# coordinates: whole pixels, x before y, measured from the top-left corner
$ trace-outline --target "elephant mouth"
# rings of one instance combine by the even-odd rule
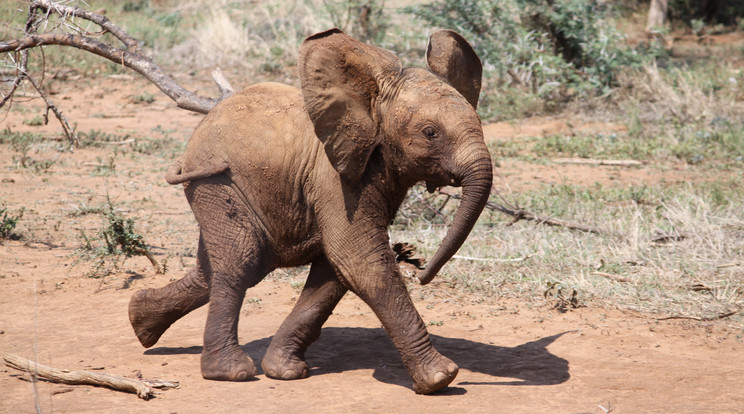
[[[426,180],[425,182],[427,190],[430,194],[438,190],[442,187],[446,186],[461,187],[461,181],[457,179],[453,178],[447,178],[449,179],[431,180]]]

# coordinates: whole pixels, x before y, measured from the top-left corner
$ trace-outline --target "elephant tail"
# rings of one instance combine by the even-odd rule
[[[168,184],[174,185],[205,178],[223,173],[229,169],[229,166],[227,162],[223,161],[214,165],[208,166],[199,170],[186,173],[182,173],[182,161],[179,159],[173,163],[166,173],[165,178]]]

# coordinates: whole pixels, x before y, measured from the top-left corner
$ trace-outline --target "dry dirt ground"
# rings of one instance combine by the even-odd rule
[[[345,297],[306,356],[312,369],[308,379],[286,382],[271,380],[261,372],[256,380],[240,383],[205,381],[198,370],[206,308],[199,309],[175,324],[152,349],[144,350],[137,341],[127,319],[128,298],[138,289],[161,286],[182,275],[193,262],[198,230],[180,188],[167,186],[162,176],[178,149],[139,155],[132,150],[131,138],[167,135],[184,142],[201,117],[176,108],[153,87],[141,81],[104,78],[94,83],[57,83],[55,99],[81,131],[100,130],[122,137],[99,148],[82,148],[73,154],[40,147],[28,153],[31,159],[53,162],[45,172],[18,166],[19,155],[7,146],[0,147],[0,198],[12,212],[25,208],[18,230],[25,238],[0,244],[0,354],[13,353],[57,368],[98,370],[112,374],[178,381],[181,388],[166,390],[147,402],[133,395],[97,387],[60,385],[42,381],[35,386],[13,369],[0,367],[0,413],[35,412],[35,397],[43,413],[105,412],[109,413],[298,412],[491,412],[626,413],[649,412],[744,412],[744,343],[721,322],[659,321],[652,316],[590,306],[560,314],[547,303],[473,297],[436,282],[427,287],[410,286],[416,305],[429,327],[435,347],[458,363],[462,370],[449,388],[434,396],[417,396],[394,348],[369,308],[351,294]],[[101,279],[86,277],[86,264],[73,265],[81,231],[91,236],[103,224],[100,216],[84,212],[103,203],[107,194],[121,213],[134,218],[159,260],[168,259],[169,272],[156,275],[146,258],[127,259],[120,272]],[[247,292],[238,335],[245,351],[259,363],[272,336],[298,296],[295,273],[279,272]],[[698,179],[682,166],[660,169],[648,166],[630,168],[503,162],[501,169],[515,191],[537,181],[640,183],[668,179]],[[520,124],[496,124],[485,127],[488,139],[504,139],[560,131],[567,125],[556,119],[532,119]],[[41,104],[27,101],[0,122],[2,129],[60,132],[57,124],[33,127],[22,123],[40,112],[19,110]],[[133,97],[145,91],[157,97],[152,104],[136,104]],[[574,124],[574,128],[622,128],[614,125]]]

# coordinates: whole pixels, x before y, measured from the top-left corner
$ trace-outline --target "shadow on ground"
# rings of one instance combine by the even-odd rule
[[[568,361],[550,353],[546,348],[566,332],[511,347],[496,346],[464,339],[431,335],[432,342],[438,351],[455,361],[461,369],[493,376],[494,381],[472,382],[456,382],[451,385],[552,385],[563,383],[570,378]],[[411,380],[401,361],[398,353],[384,330],[380,328],[357,328],[332,327],[323,329],[320,339],[310,347],[305,356],[311,368],[311,375],[320,375],[362,369],[374,369],[373,377],[382,382],[410,387]],[[250,342],[242,346],[243,350],[254,359],[261,375],[260,363],[272,338],[268,337]],[[202,346],[185,347],[158,347],[145,351],[145,355],[191,354],[201,354]],[[462,394],[466,390],[451,386],[443,394]]]

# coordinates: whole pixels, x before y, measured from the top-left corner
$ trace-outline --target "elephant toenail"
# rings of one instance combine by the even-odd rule
[[[459,369],[458,365],[456,363],[452,362],[449,365],[448,363],[447,372],[450,373],[452,375],[454,375],[458,373]]]

